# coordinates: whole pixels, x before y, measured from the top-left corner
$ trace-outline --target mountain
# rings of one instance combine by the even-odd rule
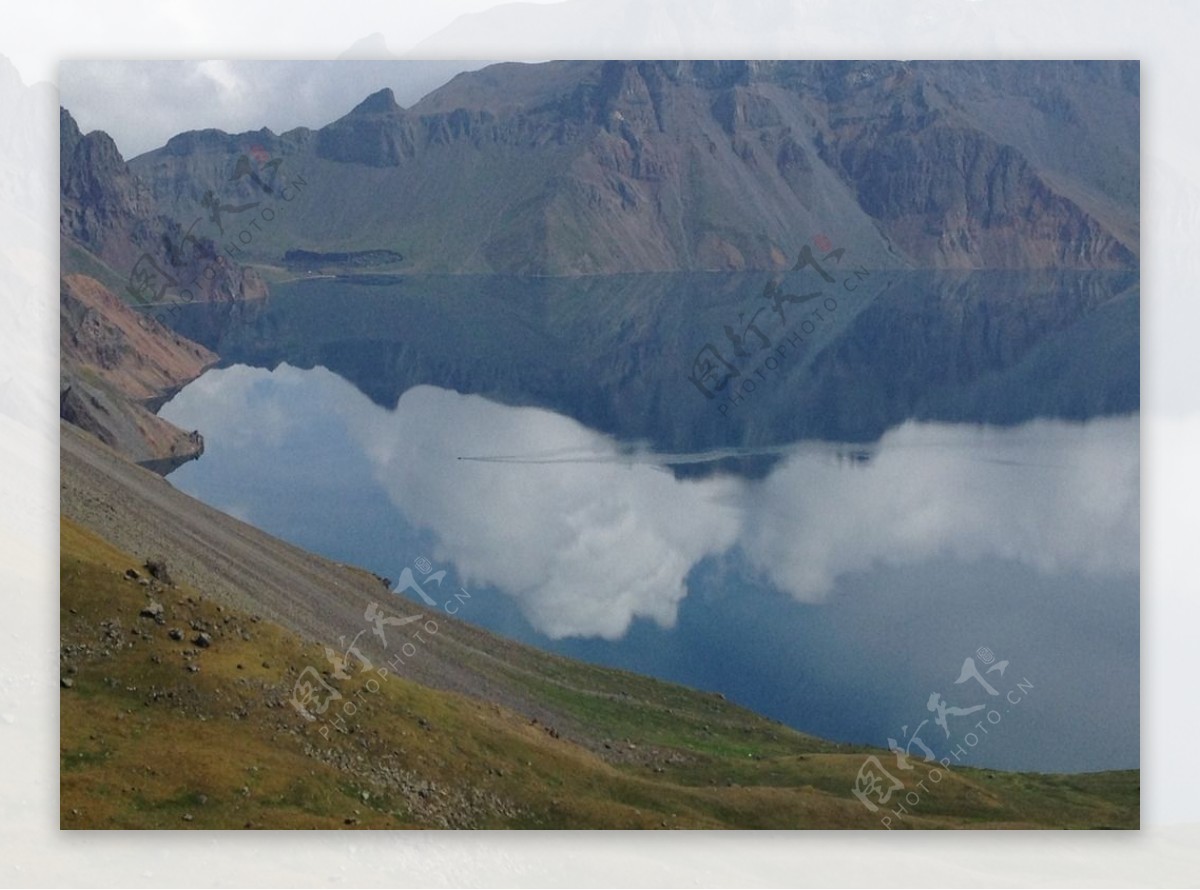
[[[203,452],[200,434],[184,432],[153,415],[161,402],[218,360],[210,351],[176,334],[160,322],[139,314],[128,304],[160,303],[181,299],[201,301],[239,301],[266,294],[259,276],[218,256],[214,242],[185,231],[177,222],[160,214],[108,135],[100,131],[83,135],[68,112],[60,108],[60,238],[61,250],[60,327],[61,363],[60,416],[135,459],[165,471]]]
[[[231,135],[211,130],[181,134],[129,164],[162,215],[182,220],[200,217],[210,192],[245,210],[218,239],[244,262],[283,267],[287,251],[390,251],[410,271],[566,275],[661,271],[772,270],[791,267],[797,247],[818,233],[896,267],[952,269],[1130,269],[1138,263],[1138,64],[1132,63],[1030,62],[586,62],[496,65],[459,75],[409,109],[400,108],[390,90],[382,89],[324,128]]]
[[[188,301],[248,299],[266,294],[262,279],[220,255],[214,240],[167,215],[159,213],[148,191],[126,164],[112,139],[100,130],[83,135],[67,110],[60,108],[60,234],[63,241],[63,271],[78,271],[97,277],[134,303],[157,302],[188,289]]]
[[[166,398],[217,362],[217,355],[173,332],[153,319],[139,314],[96,280],[76,273],[63,277],[60,290],[60,340],[61,362],[60,416],[135,460],[166,470],[203,453],[203,440],[198,432],[186,433],[153,414]]]
[[[266,281],[371,273],[493,273],[546,276],[663,271],[776,271],[790,269],[799,246],[823,234],[870,268],[892,270],[1137,272],[1139,71],[1136,63],[1036,62],[574,62],[494,65],[457,76],[407,110],[384,88],[320,130],[183,133],[127,164],[104,132],[81,134],[67,110],[61,110],[61,231],[64,272],[85,275],[128,302],[168,304],[164,322],[178,329],[183,319],[171,302],[225,303],[234,311],[267,292]],[[117,417],[124,409],[87,410],[76,400],[68,416]],[[134,449],[141,459],[164,450],[158,442]],[[106,441],[132,441],[128,422],[125,434],[109,430]],[[854,436],[878,433],[878,422]],[[181,454],[178,435],[167,450]]]

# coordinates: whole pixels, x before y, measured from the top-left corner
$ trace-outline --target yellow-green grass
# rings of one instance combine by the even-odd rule
[[[849,791],[868,749],[840,746],[797,733],[708,694],[601,667],[556,660],[552,676],[509,669],[512,681],[586,735],[586,747],[499,705],[425,687],[397,676],[359,673],[338,683],[345,733],[323,719],[309,723],[289,705],[294,677],[307,666],[325,667],[323,650],[276,625],[211,602],[200,591],[126,579],[127,568],[147,575],[135,559],[64,519],[61,552],[63,674],[72,684],[61,689],[61,803],[64,828],[758,828],[881,828],[880,813],[871,814]],[[893,827],[1137,827],[1137,772],[1047,776],[957,769],[941,778],[907,818],[893,820]],[[138,614],[153,599],[164,607],[164,624]],[[193,622],[213,636],[208,649],[195,646]]]

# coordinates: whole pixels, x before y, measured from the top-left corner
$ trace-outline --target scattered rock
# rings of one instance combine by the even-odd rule
[[[127,580],[134,580],[139,579],[140,575],[135,569],[131,568],[125,571],[124,576]]]
[[[199,666],[193,663],[186,664],[186,670],[190,673],[194,673],[199,671]]]
[[[211,646],[212,640],[209,634],[205,632],[201,632],[191,641],[197,646],[201,648],[207,648]]]
[[[169,638],[176,641],[181,641],[183,638],[183,634],[181,630],[177,628],[172,628],[168,633]]]
[[[193,821],[194,818],[192,814],[184,814],[182,817],[183,821],[189,822]]]
[[[67,677],[61,677],[60,684],[62,688],[70,688],[74,686],[74,682],[71,678]]]
[[[151,618],[157,621],[163,621],[164,609],[161,603],[151,599],[148,604],[143,607],[140,611],[139,616]]]
[[[166,565],[165,560],[154,558],[146,561],[144,566],[151,576],[163,584],[169,586],[175,586]]]

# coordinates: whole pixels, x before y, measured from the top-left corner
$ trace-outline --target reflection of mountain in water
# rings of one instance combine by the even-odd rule
[[[278,286],[269,300],[235,305],[195,306],[177,319],[176,328],[218,352],[227,363],[329,367],[382,406],[393,407],[404,390],[423,383],[556,410],[602,431],[664,451],[689,452],[716,448],[772,445],[812,438],[871,442],[906,418],[1011,424],[1038,417],[1077,419],[1135,411],[1139,406],[1139,310],[1136,272],[886,273],[867,278],[855,292],[838,291],[836,309],[814,322],[803,343],[795,337],[808,308],[785,305],[785,329],[762,296],[769,275],[680,274],[563,278],[456,277],[396,279],[388,284],[319,279]],[[708,343],[741,372],[710,400],[688,379],[698,352]],[[737,333],[741,312],[744,360],[736,357],[725,326]],[[783,280],[784,289],[800,294],[802,285],[794,275]],[[725,395],[740,383],[744,398],[732,404]],[[762,336],[743,327],[753,317]]]

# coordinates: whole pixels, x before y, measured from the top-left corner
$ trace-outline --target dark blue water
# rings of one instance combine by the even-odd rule
[[[395,403],[320,366],[306,370],[283,363],[271,369],[238,365],[211,371],[177,395],[161,412],[170,422],[205,433],[206,454],[170,475],[173,485],[306,549],[395,578],[420,555],[453,572],[473,594],[459,617],[546,649],[710,689],[807,732],[834,739],[884,744],[923,724],[921,736],[946,755],[986,711],[936,727],[927,704],[935,692],[952,707],[985,704],[1000,717],[964,756],[967,763],[1062,772],[1138,765],[1138,415],[1072,420],[1037,417],[1007,426],[914,419],[888,424],[881,438],[851,445],[794,439],[769,447],[753,442],[737,445],[738,460],[706,447],[666,457],[645,437],[615,435],[545,407],[517,406],[439,386],[405,386]],[[989,657],[1008,666],[984,675],[999,694],[1022,685],[1016,705],[973,681],[956,683],[968,657],[983,671]],[[955,393],[1001,385],[984,375],[967,380]],[[1071,390],[1070,368],[1042,388]],[[1011,357],[1014,367],[1038,348],[1054,349],[1039,341]]]

